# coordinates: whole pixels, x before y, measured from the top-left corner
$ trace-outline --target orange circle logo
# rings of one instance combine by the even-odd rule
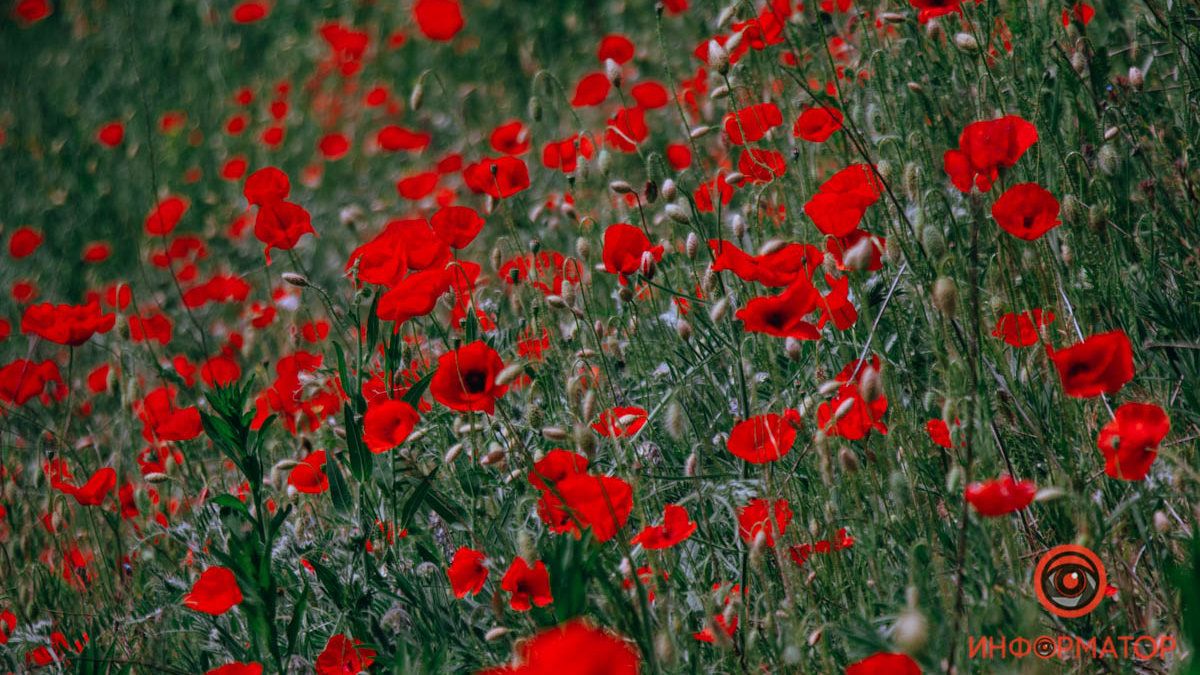
[[[1075,618],[1088,614],[1096,608],[1103,598],[1107,583],[1106,571],[1098,556],[1092,551],[1084,547],[1075,545],[1061,545],[1048,550],[1039,561],[1034,574],[1034,584],[1039,601],[1051,613],[1064,618]]]

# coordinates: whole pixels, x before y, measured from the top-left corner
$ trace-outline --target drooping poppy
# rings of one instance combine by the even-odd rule
[[[1078,398],[1089,398],[1104,394],[1117,393],[1134,375],[1131,343],[1123,330],[1118,329],[1110,332],[1094,335],[1073,346],[1058,351],[1047,346],[1047,352],[1059,375],[1065,392],[1070,396]]]
[[[1165,412],[1158,405],[1130,402],[1122,405],[1115,411],[1114,418],[1101,429],[1097,443],[1106,460],[1105,473],[1111,477],[1126,480],[1141,480],[1145,478],[1157,455],[1156,449],[1170,430],[1170,422]]]
[[[404,323],[413,318],[427,315],[434,310],[438,301],[450,288],[450,275],[443,269],[434,268],[416,272],[406,277],[381,296],[377,308],[377,314],[381,320],[396,322],[396,331]]]
[[[329,477],[323,470],[327,460],[326,450],[315,450],[307,455],[293,467],[289,474],[287,482],[288,486],[299,492],[307,494],[319,494],[329,490]]]

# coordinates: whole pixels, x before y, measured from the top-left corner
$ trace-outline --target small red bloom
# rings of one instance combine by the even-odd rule
[[[776,104],[768,102],[752,105],[726,115],[723,121],[723,127],[731,143],[738,145],[759,141],[773,128],[783,124],[783,119],[780,110]]]
[[[416,131],[393,125],[382,127],[376,137],[376,143],[383,150],[392,152],[399,151],[422,151],[431,143],[431,137],[428,133]]]
[[[605,542],[611,539],[626,523],[632,511],[632,487],[626,482],[617,477],[584,475],[571,475],[555,483],[552,490],[545,490],[537,506],[539,516],[557,533],[573,533],[576,537],[581,536],[581,528],[590,528],[597,541]]]
[[[1032,501],[1037,491],[1035,484],[1028,480],[1016,481],[1010,475],[1001,478],[984,482],[975,482],[968,485],[965,491],[965,498],[980,515],[991,517],[1004,515],[1027,507]]]
[[[1036,240],[1050,230],[1060,225],[1059,215],[1060,205],[1051,193],[1035,183],[1021,183],[1010,188],[993,204],[992,211],[993,217],[1003,230],[1016,237],[1028,241]]]
[[[164,385],[149,392],[144,399],[134,404],[134,409],[143,424],[143,437],[147,442],[164,441],[180,441],[191,440],[201,433],[201,422],[199,411],[194,407],[178,408],[175,403],[175,388]]]
[[[318,143],[318,149],[324,158],[328,160],[335,161],[345,156],[350,148],[350,141],[344,134],[338,133],[330,133],[322,137]]]
[[[933,419],[926,422],[926,429],[930,438],[935,444],[948,449],[953,447],[950,428],[944,420],[940,419]]]
[[[1020,158],[1038,139],[1038,132],[1035,126],[1022,118],[1010,115],[995,120],[975,122],[966,126],[960,135],[959,148],[944,153],[944,168],[955,186],[964,193],[970,192],[973,185],[981,191],[988,191],[998,177],[999,169],[1013,167]],[[953,2],[956,9],[958,2]]]
[[[234,22],[240,24],[248,24],[260,21],[268,16],[270,12],[270,6],[262,0],[246,0],[237,4],[233,9],[231,16]]]
[[[189,208],[188,202],[182,197],[172,195],[165,198],[156,205],[146,217],[144,225],[145,230],[149,235],[164,236],[171,233]]]
[[[1065,392],[1070,396],[1078,398],[1089,398],[1104,394],[1117,393],[1134,375],[1131,344],[1123,330],[1118,330],[1091,336],[1079,344],[1060,350],[1047,347],[1047,352],[1057,370]]]
[[[1157,405],[1130,402],[1122,405],[1115,412],[1114,418],[1101,429],[1097,443],[1106,460],[1105,473],[1111,477],[1126,480],[1141,480],[1145,478],[1157,454],[1156,449],[1170,430],[1170,422],[1165,412]]]
[[[508,198],[531,187],[527,164],[521,159],[509,155],[496,158],[485,158],[480,161],[466,166],[463,170],[464,181],[473,192],[488,195],[496,199]]]
[[[495,378],[504,367],[504,363],[496,351],[482,341],[477,341],[444,354],[438,358],[438,367],[430,383],[430,391],[436,401],[449,408],[460,411],[483,411],[491,415],[494,411],[495,401],[506,393],[507,386],[496,385]]]
[[[233,662],[207,671],[205,675],[262,675],[263,669],[263,665],[256,662],[249,663],[237,662]]]
[[[43,235],[38,231],[27,226],[23,226],[16,229],[13,233],[9,241],[9,255],[14,259],[20,259],[30,255],[43,243],[44,239]]]
[[[788,454],[795,442],[800,421],[799,415],[793,410],[789,410],[782,414],[770,413],[749,418],[735,425],[729,436],[727,447],[733,455],[753,464],[761,464],[775,461]]]
[[[230,569],[220,566],[211,566],[202,573],[193,586],[191,592],[184,596],[183,602],[188,607],[196,611],[218,616],[223,614],[244,599],[234,574]]]
[[[601,413],[597,422],[592,424],[592,429],[604,437],[629,437],[637,434],[647,421],[648,412],[643,408],[636,406],[618,406]]]
[[[515,557],[502,579],[501,588],[511,594],[510,607],[516,611],[527,611],[535,605],[542,608],[553,601],[551,593],[548,573],[543,562],[539,560],[531,568],[523,557]]]
[[[124,137],[125,131],[124,125],[119,121],[114,121],[103,125],[96,131],[96,138],[99,143],[107,147],[112,148],[120,145]]]
[[[490,137],[491,146],[497,152],[509,155],[519,155],[525,153],[529,148],[530,144],[529,129],[519,120],[513,120],[495,127]]]
[[[626,63],[634,58],[635,45],[628,37],[618,34],[609,34],[602,37],[597,53],[597,60],[602,64],[609,58],[619,64]]]
[[[752,544],[761,531],[765,538],[764,544],[768,547],[774,547],[775,537],[785,533],[793,515],[787,500],[783,499],[772,501],[764,499],[754,499],[738,510],[739,535],[746,542]]]
[[[449,41],[463,28],[464,22],[460,5],[458,0],[417,0],[413,7],[413,14],[419,29],[426,38],[435,41]]]
[[[784,175],[787,169],[786,161],[781,152],[757,148],[746,148],[741,152],[738,162],[738,169],[745,177],[739,185],[744,185],[748,183],[768,183]]]
[[[921,669],[912,658],[904,654],[880,652],[847,666],[844,675],[921,675]],[[921,0],[913,0],[915,4]]]
[[[307,494],[317,494],[322,493],[329,489],[329,483],[328,476],[323,469],[327,461],[327,456],[325,450],[317,450],[310,453],[294,466],[288,476],[288,485],[299,492]]]
[[[611,88],[611,83],[604,72],[595,72],[584,76],[577,84],[571,103],[572,107],[588,107],[600,105],[607,97]]]
[[[667,504],[664,509],[663,521],[662,525],[653,525],[647,526],[631,540],[633,544],[639,544],[649,550],[657,550],[671,547],[689,538],[696,530],[698,526],[695,522],[691,521],[687,512],[683,507],[673,504]]]
[[[1054,313],[1048,310],[1036,309],[1025,312],[1004,314],[998,321],[992,333],[993,337],[1001,337],[1008,344],[1015,347],[1025,347],[1034,345],[1039,341],[1040,329],[1052,323],[1055,318]]]
[[[607,272],[618,275],[623,284],[627,276],[639,271],[643,254],[649,252],[656,261],[661,261],[664,250],[662,246],[651,246],[649,239],[641,229],[626,223],[615,223],[605,230],[602,258]]]
[[[585,456],[562,449],[552,449],[544,457],[536,462],[528,477],[531,484],[536,488],[543,491],[549,491],[551,485],[556,485],[572,476],[579,475],[585,475],[589,463]]]
[[[329,638],[325,647],[314,663],[317,675],[355,675],[360,672],[367,671],[374,662],[376,654],[374,650],[362,647],[361,640],[351,638],[342,634],[335,634]]]
[[[793,135],[810,142],[823,143],[834,133],[842,129],[843,115],[839,109],[823,106],[806,109],[797,119],[793,127]]]
[[[373,454],[386,452],[404,443],[419,420],[418,412],[408,403],[400,400],[387,400],[370,404],[364,416],[364,441]]]
[[[467,594],[476,595],[481,591],[489,573],[488,569],[483,564],[486,559],[485,553],[461,546],[456,552],[447,573],[451,586],[456,598],[464,598]]]
[[[804,210],[821,232],[832,237],[845,237],[857,229],[868,207],[876,203],[881,195],[881,187],[870,166],[866,164],[854,164],[836,173],[821,185],[817,192],[805,205]]]

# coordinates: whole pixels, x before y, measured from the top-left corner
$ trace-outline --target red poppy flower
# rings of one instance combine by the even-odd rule
[[[949,449],[953,447],[949,425],[943,419],[933,419],[926,422],[926,430],[932,442],[944,448]]]
[[[460,547],[456,552],[448,569],[447,574],[456,598],[464,598],[467,594],[476,595],[481,591],[489,573],[488,569],[483,565],[486,558],[484,553],[465,547]]]
[[[1035,183],[1022,183],[1009,188],[992,206],[992,216],[1003,230],[1016,237],[1028,241],[1036,240],[1050,230],[1060,225],[1059,216],[1060,205],[1052,194]]]
[[[1008,344],[1015,347],[1025,347],[1034,345],[1039,341],[1041,329],[1054,321],[1055,317],[1054,313],[1048,310],[1035,309],[1026,312],[1005,314],[998,321],[991,335],[1000,337]]]
[[[731,271],[740,278],[749,282],[756,282],[771,287],[786,287],[795,282],[800,275],[810,277],[823,261],[823,253],[815,247],[807,244],[790,243],[772,252],[757,256],[752,256],[728,241],[710,239],[708,244],[713,253],[712,270],[717,271]]]
[[[810,142],[823,143],[834,133],[842,128],[843,116],[840,110],[831,107],[821,106],[806,109],[797,119],[793,127],[793,135]]]
[[[433,311],[438,300],[449,290],[451,276],[443,269],[428,269],[411,274],[402,280],[380,298],[377,312],[380,320],[395,321],[397,330],[399,326],[410,319],[426,315]]]
[[[371,452],[378,453],[386,452],[404,443],[420,419],[416,410],[406,402],[398,400],[387,400],[369,405],[364,416],[364,429],[363,438]]]
[[[83,305],[73,305],[45,303],[28,306],[22,316],[21,329],[23,333],[35,335],[54,343],[71,346],[80,346],[96,335],[106,333],[114,327],[116,318],[115,314],[106,314],[101,310],[98,300],[94,299]]]
[[[270,6],[261,0],[247,0],[237,4],[233,9],[231,16],[234,22],[240,24],[248,24],[257,22],[267,17],[270,12]]]
[[[50,3],[46,0],[18,0],[13,7],[13,15],[29,26],[48,17],[52,11]]]
[[[463,170],[464,181],[471,190],[476,193],[486,194],[496,199],[508,198],[529,188],[530,182],[527,164],[521,159],[509,156],[495,158],[485,158],[480,161],[466,166]]]
[[[623,152],[634,152],[639,144],[647,138],[649,130],[646,124],[644,110],[638,106],[633,108],[620,108],[607,122],[605,137],[608,146]]]
[[[430,224],[439,237],[449,246],[456,249],[464,249],[471,243],[483,228],[485,221],[475,210],[464,206],[448,206],[437,211],[430,220]]]
[[[125,131],[124,125],[118,121],[114,121],[103,125],[96,131],[96,138],[99,143],[107,147],[112,148],[120,145],[124,137]]]
[[[1097,443],[1106,460],[1105,472],[1111,477],[1126,480],[1141,480],[1145,478],[1157,454],[1156,449],[1170,430],[1170,422],[1165,412],[1157,405],[1130,402],[1122,405],[1115,412],[1114,418],[1101,429]]]
[[[673,168],[678,171],[682,171],[690,166],[692,162],[692,152],[689,146],[683,143],[669,143],[666,148],[666,156],[668,161]]]
[[[590,159],[594,152],[594,147],[588,136],[576,134],[560,141],[552,141],[543,146],[542,159],[543,165],[547,168],[560,170],[566,174],[574,173],[578,166],[578,154]]]
[[[493,415],[496,400],[505,394],[507,386],[496,385],[495,378],[504,367],[504,363],[496,351],[482,341],[477,341],[439,356],[438,367],[430,383],[430,391],[436,401],[449,408],[460,411],[483,411]]]
[[[702,213],[709,213],[715,210],[714,196],[719,199],[721,205],[728,205],[735,189],[726,180],[724,173],[711,180],[700,184],[693,194],[697,210]]]
[[[288,486],[294,488],[299,492],[307,494],[317,494],[322,493],[329,489],[329,479],[323,468],[327,461],[327,456],[325,450],[317,450],[310,453],[294,466],[288,476]]]
[[[547,675],[585,672],[589,675],[637,675],[640,668],[640,659],[636,647],[624,638],[602,629],[593,627],[581,619],[574,619],[561,625],[544,630],[531,638],[517,642],[516,652],[511,664],[482,671],[477,675]]]
[[[150,391],[143,400],[134,403],[134,409],[143,424],[143,437],[147,442],[162,441],[186,441],[197,437],[201,431],[201,422],[199,412],[195,407],[178,408],[175,403],[175,388],[168,385]]]
[[[857,381],[842,385],[833,399],[820,405],[817,411],[818,427],[829,435],[841,437],[850,440],[861,440],[873,429],[885,435],[888,430],[882,419],[887,410],[889,400],[884,396],[879,396],[873,401],[868,402],[863,398]]]
[[[529,131],[520,120],[512,120],[496,127],[491,133],[490,142],[493,149],[497,152],[509,155],[519,155],[524,153],[529,149],[530,143]]]
[[[116,471],[110,467],[105,467],[95,471],[86,483],[70,490],[63,490],[74,498],[78,504],[85,506],[93,506],[100,505],[116,485],[117,478]]]
[[[838,172],[822,184],[815,195],[805,205],[804,210],[821,232],[832,237],[844,237],[856,231],[868,207],[879,201],[881,187],[870,166],[866,164],[854,164]]]
[[[607,98],[612,84],[604,72],[595,72],[586,75],[577,83],[571,102],[572,107],[588,107],[600,105]]]
[[[799,414],[793,410],[788,410],[782,414],[770,413],[753,417],[738,423],[733,427],[727,442],[727,448],[734,456],[754,464],[762,464],[778,460],[789,453],[797,438],[797,427],[801,424]]]
[[[223,614],[233,607],[243,601],[243,596],[234,574],[230,569],[220,566],[210,566],[202,573],[193,586],[191,592],[184,596],[183,601],[186,606],[196,611],[218,616]]]
[[[592,429],[604,437],[627,437],[636,435],[646,423],[648,412],[643,408],[636,406],[618,406],[601,413],[597,422],[592,424]]]
[[[776,104],[768,102],[752,105],[726,115],[723,121],[723,127],[731,143],[738,145],[759,141],[773,128],[782,124],[783,120],[780,110]]]
[[[548,572],[543,562],[539,560],[531,568],[523,557],[515,557],[502,579],[501,588],[511,594],[510,607],[516,611],[527,611],[535,605],[542,608],[553,601],[550,588]]]
[[[233,662],[207,671],[205,675],[262,675],[263,669],[263,665],[256,662],[249,663],[237,662]]]
[[[623,284],[627,276],[637,272],[640,268],[643,255],[648,252],[652,255],[655,261],[661,261],[664,250],[663,246],[651,246],[649,239],[641,229],[626,223],[615,223],[605,230],[602,258],[607,272],[618,275]]]
[[[789,337],[804,340],[818,340],[820,336],[816,327],[804,318],[818,307],[820,296],[806,275],[798,275],[793,283],[778,295],[754,298],[735,313],[736,318],[742,321],[747,332],[756,332],[782,338]]]
[[[854,271],[846,266],[846,256],[852,251],[857,251],[859,247],[865,247],[867,257],[865,271],[876,271],[882,268],[882,255],[886,248],[886,238],[868,233],[860,229],[856,229],[844,237],[826,237],[826,251],[833,256],[836,267],[841,271]],[[855,266],[855,271],[863,268]]]
[[[1078,398],[1088,398],[1104,394],[1116,394],[1133,376],[1132,346],[1123,330],[1117,330],[1092,336],[1078,344],[1060,351],[1047,347],[1047,353],[1057,369],[1065,392],[1070,396]]]
[[[650,550],[657,550],[672,547],[690,537],[697,529],[697,524],[691,521],[687,512],[683,507],[673,504],[667,504],[664,509],[663,524],[647,526],[631,540],[633,544],[640,544],[644,548]]]
[[[739,185],[744,185],[748,183],[765,183],[770,182],[785,174],[787,169],[786,161],[783,155],[778,151],[755,148],[746,148],[741,152],[738,162],[738,170],[745,176]]]
[[[1010,475],[998,479],[982,482],[971,483],[965,490],[965,498],[980,515],[992,517],[1008,514],[1026,507],[1031,503],[1037,491],[1035,484],[1028,480],[1016,481]]]
[[[845,671],[845,675],[921,675],[921,670],[915,661],[905,654],[880,652],[849,665]],[[916,3],[922,0],[912,0]]]
[[[41,396],[44,402],[48,402],[52,397],[58,399],[65,395],[67,391],[57,364],[49,360],[38,363],[22,359],[18,359],[0,368],[0,400],[23,407],[29,400]]]
[[[577,537],[581,536],[581,528],[590,528],[598,542],[609,541],[627,521],[632,511],[632,488],[628,483],[616,477],[583,475],[570,475],[555,483],[552,490],[544,491],[537,508],[539,516],[550,526],[551,531],[560,534],[570,532]]]
[[[1069,26],[1072,20],[1078,21],[1080,25],[1087,26],[1095,16],[1095,9],[1091,6],[1083,2],[1079,2],[1074,4],[1070,10],[1063,9],[1061,21],[1064,28]]]
[[[651,110],[664,107],[669,103],[670,99],[669,93],[663,85],[657,82],[650,81],[646,81],[635,85],[630,89],[630,93],[640,108],[647,110]]]
[[[607,59],[611,59],[620,65],[626,63],[634,58],[635,45],[628,37],[618,34],[604,35],[600,42],[597,53],[597,60],[603,64]]]
[[[15,614],[10,610],[7,609],[0,612],[0,645],[7,644],[10,636],[17,626],[17,619]]]
[[[369,670],[375,659],[376,651],[361,646],[361,640],[351,638],[342,634],[335,634],[329,638],[324,648],[317,658],[314,664],[317,675],[355,675],[360,672]]]
[[[973,185],[981,191],[988,191],[998,177],[999,169],[1013,167],[1020,158],[1038,139],[1038,132],[1035,126],[1022,118],[1010,115],[995,120],[975,122],[966,126],[960,136],[958,149],[946,151],[944,158],[944,168],[955,186],[964,193],[970,192]],[[959,2],[954,2],[955,9]]]
[[[81,258],[83,262],[95,264],[103,262],[110,257],[112,250],[111,246],[105,242],[91,242],[85,246]]]
[[[464,27],[464,21],[458,0],[417,0],[413,7],[413,14],[419,29],[426,38],[435,41],[449,41]]]
[[[9,242],[9,255],[14,259],[18,259],[26,257],[30,255],[43,243],[44,239],[43,235],[38,231],[27,226],[23,226],[14,230]]]
[[[189,207],[188,202],[181,197],[172,195],[163,199],[150,211],[145,220],[144,227],[146,232],[151,235],[162,236],[170,234],[175,228]]]
[[[335,161],[345,156],[350,148],[350,141],[344,134],[338,133],[331,133],[323,136],[318,143],[318,149],[324,158],[328,160]]]
[[[424,132],[416,131],[393,125],[382,127],[376,137],[376,144],[385,151],[422,151],[431,143],[431,135]]]
[[[529,473],[528,479],[533,486],[539,490],[546,491],[550,489],[550,485],[556,485],[572,476],[585,475],[589,463],[585,456],[562,449],[552,449],[543,458],[534,463],[534,467]]]
[[[764,544],[768,547],[774,547],[775,537],[785,533],[793,515],[787,500],[783,499],[772,501],[764,499],[754,499],[738,510],[739,535],[746,543],[753,543],[760,532],[765,536]]]
[[[822,296],[820,301],[819,308],[821,313],[817,323],[817,329],[823,328],[828,322],[832,321],[835,327],[841,331],[848,330],[857,320],[857,310],[849,300],[849,279],[845,277],[837,278],[825,274],[826,282],[831,289],[829,293]]]

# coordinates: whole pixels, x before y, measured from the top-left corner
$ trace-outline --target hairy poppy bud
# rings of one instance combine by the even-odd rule
[[[715,100],[723,98],[729,95],[729,91],[728,86],[722,85],[713,89],[710,94],[710,98]]]
[[[906,86],[911,92],[919,94],[924,92],[924,89],[922,85],[916,82],[909,81]]]
[[[728,73],[729,69],[729,54],[724,47],[723,47],[714,40],[710,40],[708,44],[707,53],[707,61],[719,74],[724,75]]]
[[[799,361],[802,355],[802,348],[799,340],[789,337],[785,338],[784,345],[785,354],[789,360],[795,361]]]
[[[903,14],[895,12],[880,12],[877,16],[880,20],[886,23],[897,24],[902,23],[906,21],[906,16]]]
[[[1170,521],[1167,515],[1162,510],[1154,512],[1153,519],[1155,530],[1161,534],[1167,534],[1172,529]]]
[[[700,138],[712,132],[715,128],[708,126],[703,125],[692,128],[689,134],[690,139],[695,140]]]
[[[307,278],[299,274],[291,272],[286,272],[281,275],[282,280],[293,286],[302,288],[310,286],[310,283]]]
[[[592,247],[591,241],[583,237],[579,237],[576,241],[575,249],[577,254],[581,259],[586,260],[591,257]]]
[[[666,205],[665,210],[666,215],[672,220],[681,224],[688,224],[690,221],[690,215],[686,209],[678,204],[671,203]]]
[[[693,259],[697,256],[700,243],[700,239],[695,232],[689,232],[685,241],[685,253],[689,259]]]
[[[414,111],[418,111],[422,106],[424,95],[424,87],[422,82],[418,80],[411,93],[409,103],[410,108]]]
[[[676,401],[672,401],[668,406],[665,415],[665,427],[671,438],[678,441],[683,438],[685,431],[685,414],[681,405]]]
[[[922,242],[927,253],[936,260],[945,255],[947,250],[944,236],[941,226],[930,223],[922,231]]]
[[[745,179],[745,175],[742,172],[734,171],[729,173],[725,175],[726,182],[730,184],[739,184]]]
[[[858,459],[854,452],[843,446],[839,451],[838,460],[844,472],[848,474],[855,474],[859,469],[859,464]]]
[[[621,180],[615,180],[610,182],[609,187],[612,191],[618,194],[630,194],[635,192],[634,188],[628,182]]]
[[[969,33],[961,32],[954,35],[954,44],[959,50],[967,52],[977,52],[979,49],[979,44],[975,37]]]
[[[616,61],[610,58],[605,58],[604,67],[606,77],[615,87],[620,88],[622,82],[621,67]]]
[[[515,363],[506,367],[499,372],[495,378],[495,384],[498,386],[507,386],[524,373],[525,364],[521,363]]]
[[[710,320],[714,323],[720,322],[728,312],[730,301],[728,297],[723,297],[711,306],[709,313]]]
[[[928,621],[923,613],[913,605],[901,612],[892,626],[892,641],[905,653],[914,654],[920,652],[928,641],[929,633]]]
[[[161,483],[169,480],[169,476],[165,473],[157,472],[153,472],[143,475],[146,482],[154,484]]]
[[[536,96],[533,96],[529,98],[527,109],[528,109],[528,113],[531,119],[536,122],[542,120],[543,110],[540,98]]]
[[[443,464],[451,464],[463,450],[464,446],[461,442],[452,446],[448,449],[443,458]]]
[[[612,156],[607,150],[601,150],[597,159],[597,166],[601,173],[601,174],[606,176],[611,172]]]
[[[747,228],[745,221],[739,214],[734,214],[731,219],[730,226],[731,232],[734,238],[740,240],[745,235]]]
[[[1097,154],[1097,165],[1100,171],[1106,175],[1111,176],[1117,172],[1120,164],[1120,158],[1117,151],[1113,145],[1107,143],[1100,148]]]
[[[685,462],[685,475],[688,477],[695,477],[698,472],[698,455],[694,452],[692,452]]]
[[[500,639],[509,633],[509,629],[502,626],[490,628],[485,634],[485,641],[490,642]]]
[[[675,181],[672,179],[668,178],[662,181],[662,182],[660,191],[664,199],[670,201],[675,199],[677,195],[677,187]]]
[[[677,333],[680,338],[685,341],[690,340],[693,331],[691,325],[686,321],[682,319],[676,322],[675,327]]]
[[[1144,72],[1139,68],[1135,66],[1131,66],[1128,71],[1128,79],[1131,86],[1137,89],[1141,89],[1143,87],[1145,79]]]
[[[933,305],[948,318],[952,318],[955,314],[957,307],[958,292],[955,282],[950,277],[939,277],[934,284],[932,294]]]

